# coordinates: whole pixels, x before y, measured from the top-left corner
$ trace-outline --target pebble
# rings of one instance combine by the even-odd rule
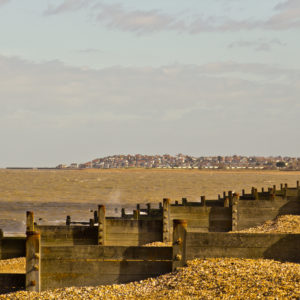
[[[206,299],[257,299],[261,298],[268,299],[299,299],[300,295],[300,264],[292,263],[282,263],[274,260],[254,259],[212,258],[214,259],[195,259],[188,262],[188,266],[180,269],[174,272],[140,281],[126,284],[116,284],[109,286],[85,287],[71,287],[46,291],[40,293],[21,291],[4,295],[0,295],[0,299],[113,299],[193,299],[197,298]]]
[[[215,258],[208,259],[195,259],[188,262],[188,266],[158,277],[131,283],[92,287],[71,287],[46,291],[40,293],[21,291],[8,294],[0,295],[0,299],[28,299],[32,300],[39,299],[150,299],[270,299],[300,299],[300,264],[274,261],[275,260],[257,259]],[[281,216],[274,220],[266,222],[262,225],[241,232],[267,232],[300,233],[300,216]],[[5,266],[17,269],[25,266],[24,258],[0,261],[0,270]],[[146,246],[163,246],[162,242],[154,242]]]

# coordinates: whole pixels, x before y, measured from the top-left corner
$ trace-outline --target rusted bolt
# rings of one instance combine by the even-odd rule
[[[39,259],[40,256],[39,253],[35,253],[34,256],[35,259]]]
[[[180,261],[182,259],[182,255],[178,254],[175,256],[175,260],[178,261]]]
[[[178,239],[177,239],[176,243],[177,245],[181,245],[182,243],[182,239],[180,238]]]
[[[237,209],[234,209],[233,212],[236,213],[237,213]]]
[[[39,266],[38,265],[34,265],[33,268],[33,270],[38,271],[39,270]]]
[[[33,281],[30,281],[30,286],[35,286],[36,285],[36,281],[35,280],[31,280]]]

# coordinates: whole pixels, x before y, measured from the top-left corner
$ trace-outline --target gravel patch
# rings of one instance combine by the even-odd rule
[[[257,233],[300,233],[300,216],[298,215],[281,215],[283,216],[278,216],[276,219],[267,221],[263,224],[262,225],[247,229],[239,231],[233,231],[236,232]]]
[[[257,299],[261,298],[276,299],[299,299],[300,295],[300,264],[290,263],[283,263],[271,260],[257,259],[258,260],[248,259],[216,258],[214,259],[196,259],[188,262],[188,266],[180,269],[175,272],[141,281],[124,284],[106,286],[56,289],[39,293],[21,291],[14,293],[4,295],[0,295],[0,299],[108,299],[182,299],[193,299],[197,298],[206,299]]]

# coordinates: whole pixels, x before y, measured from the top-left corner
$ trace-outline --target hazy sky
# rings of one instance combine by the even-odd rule
[[[97,157],[116,154],[139,153],[145,154],[182,153],[199,156],[212,154],[273,155],[300,156],[300,0],[154,0],[150,1],[138,0],[0,0],[0,139],[0,167],[13,166],[54,166],[60,163],[84,162]]]

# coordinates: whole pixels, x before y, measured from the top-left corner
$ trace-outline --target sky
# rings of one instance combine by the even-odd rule
[[[300,156],[300,37],[300,0],[154,0],[150,1],[138,0],[0,0],[0,167],[15,166],[55,166],[61,163],[85,162],[98,157],[117,154],[174,154],[181,153],[198,156],[209,155],[231,155]]]

